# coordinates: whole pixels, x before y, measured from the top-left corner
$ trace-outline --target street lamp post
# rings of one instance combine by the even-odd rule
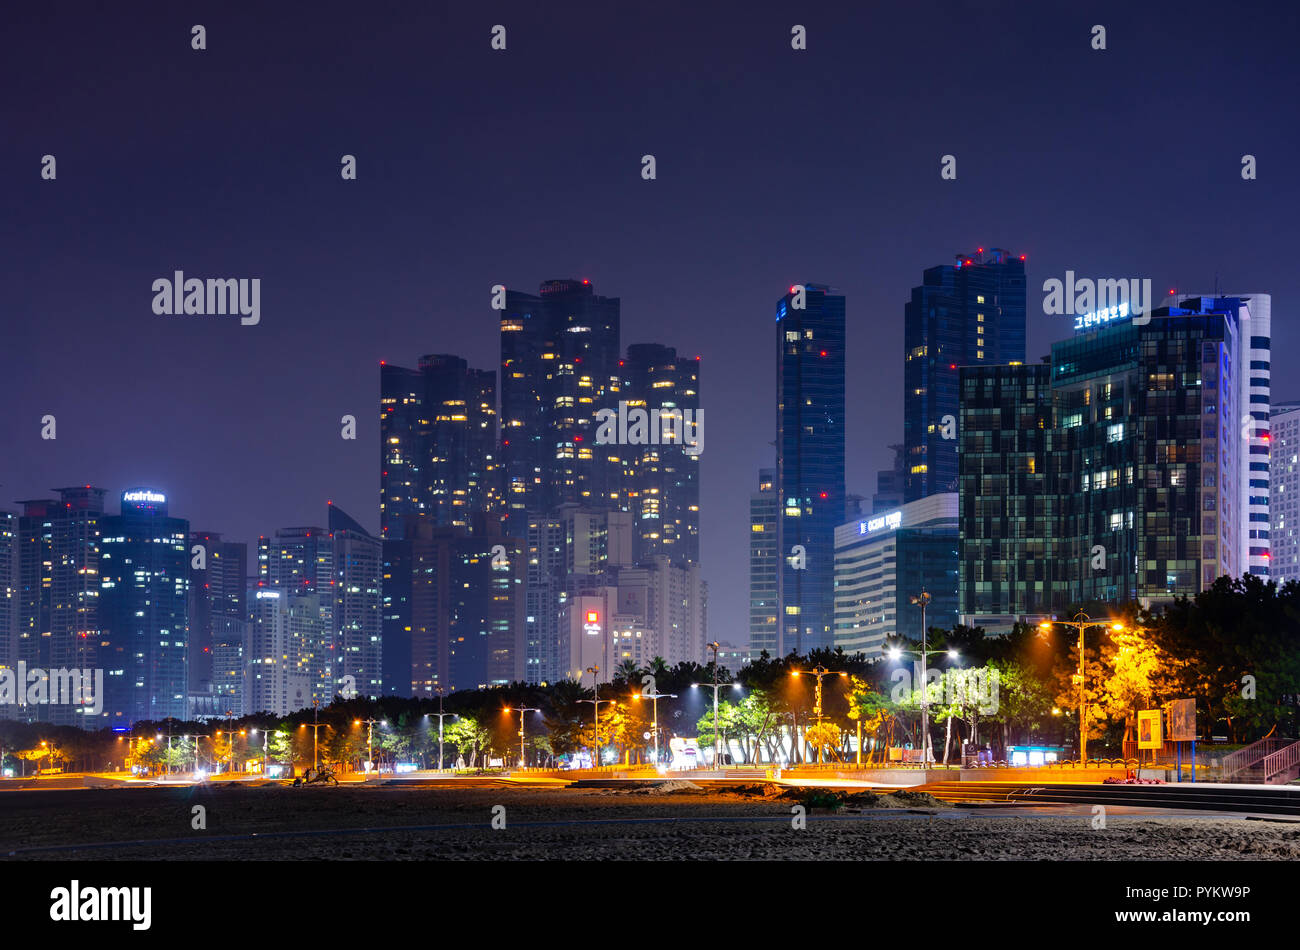
[[[910,598],[911,603],[920,607],[921,611],[922,644],[921,661],[922,752],[922,769],[927,768],[930,761],[930,737],[928,727],[928,671],[927,667],[928,633],[926,618],[926,609],[932,598],[930,594],[923,589],[921,593]]]
[[[1073,620],[1043,620],[1038,626],[1041,631],[1049,632],[1054,624],[1070,627],[1078,631],[1079,670],[1077,675],[1079,680],[1079,762],[1082,767],[1086,762],[1087,729],[1086,724],[1085,657],[1085,630],[1091,627],[1110,628],[1116,632],[1121,632],[1125,629],[1122,623],[1110,621],[1093,621],[1084,611],[1079,611]]]
[[[598,694],[598,680],[599,666],[587,667],[586,672],[593,674],[593,700],[579,700],[580,703],[592,703],[594,711],[595,729],[593,737],[596,755],[596,766],[600,766],[599,717],[599,704],[603,702],[608,703],[615,702],[611,700],[600,700]]]
[[[439,751],[438,770],[442,771],[444,762],[444,756],[443,752],[444,748],[443,741],[444,717],[449,716],[455,718],[458,714],[443,712],[443,686],[437,687],[439,703],[439,710],[437,714],[439,721]]]
[[[264,744],[262,766],[262,772],[263,778],[269,778],[269,736],[277,730],[262,729],[264,737]],[[250,735],[255,733],[260,730],[254,727],[250,729]]]
[[[715,745],[714,768],[718,767],[721,752],[719,723],[718,718],[718,653],[720,646],[719,641],[714,641],[707,645],[713,650],[713,679],[714,701],[714,721]]]
[[[658,698],[677,698],[677,694],[663,694],[656,692],[645,696],[652,699],[653,715],[652,727],[653,731],[654,747],[654,760],[656,768],[658,768],[660,758],[658,728],[657,725],[657,702]],[[637,701],[643,698],[643,694],[637,693],[633,695],[633,699]]]
[[[382,725],[387,725],[387,720],[376,720],[372,718],[364,720],[356,720],[355,722],[358,726],[363,722],[367,724],[368,729],[367,740],[367,761],[373,763],[373,725],[379,723]],[[376,766],[376,773],[378,771]]]
[[[729,686],[734,689],[740,688],[739,683],[723,684],[716,682],[716,669],[715,672],[715,682],[711,684],[690,683],[691,689],[697,689],[701,686],[714,689],[714,715],[715,749],[714,768],[719,767],[720,749],[719,743],[720,735],[718,712],[718,698],[720,689]]]
[[[525,741],[525,734],[524,723],[527,712],[534,711],[540,712],[540,709],[532,707],[517,707],[517,710],[520,714],[521,718],[519,734],[521,743],[520,769],[526,768]],[[512,711],[511,707],[506,706],[504,710],[508,713]]]
[[[823,722],[823,704],[822,700],[823,694],[822,680],[824,676],[837,671],[831,671],[819,665],[808,672],[816,677],[814,711],[818,726]],[[838,675],[844,678],[848,676],[847,672],[839,671]],[[795,677],[799,676],[800,671],[795,670],[790,674]],[[820,748],[818,754],[819,762],[822,757]]]
[[[320,724],[318,719],[319,705],[319,700],[313,700],[314,716],[314,720],[312,724],[303,724],[303,727],[309,727],[313,728],[313,772],[318,771],[318,732],[320,727],[328,724]]]
[[[952,648],[937,650],[922,649],[921,651],[905,650],[895,647],[888,651],[889,658],[897,660],[903,653],[921,656],[921,679],[922,727],[923,733],[921,740],[922,766],[927,767],[932,756],[928,728],[927,664],[929,655],[944,654],[953,659],[957,659],[959,655],[957,650]]]

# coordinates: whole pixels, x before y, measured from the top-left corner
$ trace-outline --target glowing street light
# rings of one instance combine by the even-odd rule
[[[521,745],[520,768],[526,768],[525,743],[525,733],[524,724],[527,711],[540,712],[540,709],[532,707],[518,707],[515,711],[519,712],[521,717],[519,734]],[[512,712],[512,708],[508,706],[503,709],[508,714]]]
[[[377,720],[370,718],[365,720],[354,720],[354,725],[359,725],[365,722],[368,728],[367,741],[368,750],[367,755],[367,761],[373,764],[373,725],[378,723],[382,726],[387,726],[387,720]]]
[[[577,702],[584,703],[592,703],[595,715],[594,745],[595,749],[595,765],[600,766],[599,721],[599,703],[613,703],[613,699],[601,700],[598,695],[598,674],[600,670],[599,666],[586,667],[586,672],[593,674],[593,700],[582,699]]]
[[[1108,628],[1115,632],[1124,632],[1125,628],[1122,623],[1104,620],[1095,622],[1084,611],[1079,611],[1073,620],[1064,620],[1046,619],[1038,624],[1038,629],[1044,633],[1050,632],[1055,624],[1076,629],[1078,634],[1079,670],[1077,676],[1079,683],[1079,761],[1081,766],[1086,763],[1086,747],[1087,741],[1085,675],[1085,632],[1089,627]]]
[[[659,748],[659,736],[657,722],[657,702],[658,698],[677,698],[677,694],[662,694],[657,692],[649,694],[644,694],[646,698],[652,698],[653,714],[654,760],[656,768],[659,766],[660,755]],[[632,697],[633,701],[639,701],[643,698],[643,694],[639,693],[634,693]]]

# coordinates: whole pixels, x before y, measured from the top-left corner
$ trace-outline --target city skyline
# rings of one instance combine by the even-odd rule
[[[827,280],[847,297],[847,491],[868,495],[901,438],[902,309],[919,269],[975,246],[1009,246],[1027,255],[1028,361],[1070,333],[1068,320],[1041,314],[1041,281],[1076,274],[1149,274],[1158,290],[1256,287],[1275,296],[1281,315],[1298,293],[1280,208],[1294,204],[1296,186],[1268,156],[1289,153],[1295,131],[1273,122],[1265,103],[1284,93],[1285,75],[1254,67],[1286,59],[1285,30],[1267,13],[1216,24],[1219,46],[1201,51],[1218,69],[1174,78],[1148,68],[1150,44],[1196,45],[1213,7],[1195,3],[1171,19],[1155,9],[1107,11],[1112,46],[1096,54],[1073,37],[1087,26],[1056,10],[937,23],[918,10],[808,12],[810,64],[784,56],[785,14],[771,8],[734,23],[721,11],[693,11],[685,34],[671,11],[647,12],[613,53],[607,18],[576,15],[555,26],[526,6],[511,10],[512,56],[494,62],[457,43],[434,69],[478,83],[470,101],[448,108],[426,81],[407,83],[424,17],[377,35],[346,38],[396,65],[390,77],[327,77],[266,104],[256,90],[342,38],[332,25],[275,12],[213,20],[207,64],[224,82],[191,77],[182,15],[157,17],[105,47],[95,12],[77,27],[18,14],[35,39],[8,61],[82,130],[51,137],[34,113],[20,115],[0,168],[12,185],[12,234],[0,240],[14,275],[7,307],[14,351],[26,354],[0,383],[0,438],[17,448],[0,474],[1,508],[72,480],[116,487],[165,486],[192,523],[249,543],[280,525],[312,523],[322,501],[333,500],[378,531],[373,463],[379,444],[371,410],[377,362],[452,351],[476,366],[496,365],[498,342],[489,288],[516,279],[525,291],[554,276],[581,276],[624,301],[624,343],[664,341],[710,365],[702,388],[716,440],[701,458],[701,534],[713,634],[738,641],[748,625],[747,494],[733,490],[770,464],[770,300],[800,278]],[[179,268],[187,274],[262,277],[260,324],[154,315],[150,282]],[[857,124],[842,122],[845,106],[907,61],[887,42],[867,76],[836,72],[828,89],[820,56],[843,64],[852,42],[922,31],[936,50],[934,74]],[[167,133],[72,84],[86,70],[120,75],[125,94],[145,97],[177,124]],[[540,68],[556,51],[584,50],[592,68],[631,62],[599,93]],[[1233,143],[1191,148],[1151,137],[1151,128],[1191,126],[1213,111],[1233,116]],[[593,110],[615,146],[571,163],[570,125],[556,121],[576,109]],[[493,115],[507,89],[513,98],[501,121],[465,131],[458,157],[441,157],[439,132],[477,109]],[[395,131],[350,107],[375,95],[431,121]],[[269,130],[273,157],[207,150],[213,125],[226,138]],[[1028,121],[992,129],[962,103],[1000,93]],[[987,49],[985,92],[949,98],[967,79],[959,52],[973,41]],[[676,70],[749,77],[695,102]],[[1036,54],[1062,63],[1030,84],[1021,77],[1022,35],[1044,36]],[[1094,126],[1138,149],[1079,145],[1069,129]],[[686,208],[740,237],[720,256],[717,228],[679,229]],[[1279,318],[1273,345],[1279,355],[1298,352],[1300,330]],[[518,133],[535,144],[525,159],[501,156],[500,141]],[[161,92],[143,64],[159,58],[179,79]],[[902,156],[880,157],[872,141],[905,130]],[[798,114],[804,130],[769,147],[769,130]],[[916,123],[941,102],[952,120],[941,132]],[[1260,179],[1241,181],[1240,154],[1260,155]],[[57,441],[39,441],[39,419],[50,412],[60,421]],[[446,27],[472,36],[487,27],[458,12]],[[279,121],[286,101],[317,116],[313,123]],[[339,181],[339,155],[358,155],[358,180]],[[658,179],[642,181],[638,161],[648,151],[658,155]],[[343,413],[361,422],[355,444],[337,438]],[[37,158],[57,154],[59,179],[41,181]],[[637,104],[638,123],[613,120],[619,101]],[[957,155],[957,181],[939,179],[943,154]],[[37,248],[64,247],[73,263],[56,266]],[[427,233],[430,219],[454,225],[457,240]],[[1133,75],[1145,84],[1141,105],[1127,94]],[[1275,402],[1300,395],[1279,378]],[[76,384],[58,381],[71,363],[82,368]],[[157,429],[185,433],[179,441],[155,439]],[[592,191],[601,201],[553,200]],[[984,158],[996,137],[1001,166]],[[50,327],[63,346],[47,348]]]

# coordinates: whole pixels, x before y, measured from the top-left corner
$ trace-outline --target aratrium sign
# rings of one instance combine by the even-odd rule
[[[126,491],[123,495],[123,501],[134,503],[161,504],[166,502],[166,497],[164,494],[145,489]]]

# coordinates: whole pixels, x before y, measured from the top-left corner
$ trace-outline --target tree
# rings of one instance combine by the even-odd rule
[[[1049,679],[1041,675],[1025,662],[1017,658],[991,660],[989,666],[998,673],[999,690],[997,707],[987,716],[1000,726],[1000,744],[1004,750],[1007,745],[1024,738],[1028,739],[1052,720],[1053,698],[1054,688]]]
[[[614,684],[625,684],[639,682],[639,675],[641,672],[641,668],[634,659],[626,658],[615,667],[613,680]]]
[[[1136,629],[1112,632],[1101,648],[1101,664],[1108,671],[1102,683],[1100,691],[1103,711],[1112,717],[1121,716],[1125,724],[1124,739],[1128,738],[1130,726],[1135,727],[1137,710],[1153,706],[1156,702],[1156,674],[1166,660],[1153,638]]]
[[[838,749],[840,744],[841,730],[839,726],[827,719],[809,726],[805,734],[805,742],[815,750],[818,761],[825,762],[825,750],[830,749],[832,756],[838,756]]]
[[[444,743],[454,746],[459,755],[464,756],[468,753],[466,762],[467,768],[477,768],[479,753],[491,746],[491,733],[472,715],[462,714],[457,718],[448,722],[444,729]]]

